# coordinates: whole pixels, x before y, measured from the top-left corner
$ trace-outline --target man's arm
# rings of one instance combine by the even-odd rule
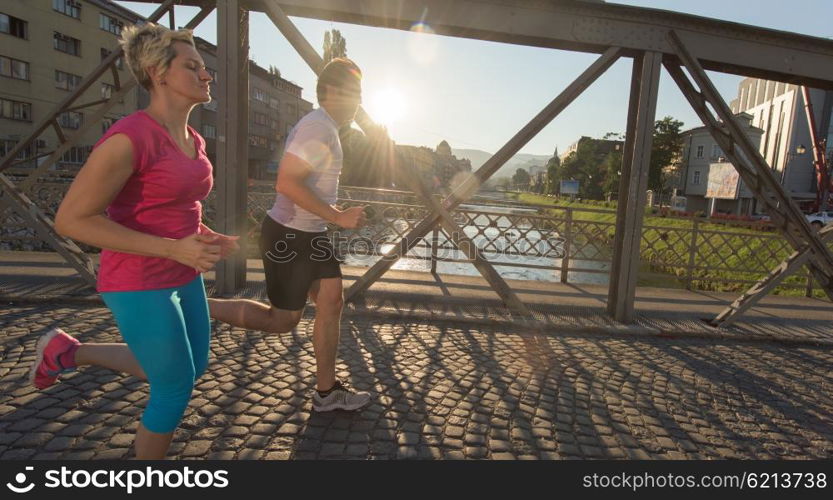
[[[339,210],[320,199],[309,187],[305,181],[312,171],[312,166],[302,159],[291,153],[285,153],[280,163],[276,188],[277,192],[284,195],[301,208],[320,217],[328,222],[334,223],[345,228],[354,228],[362,226],[365,220],[364,207],[353,207],[344,211]]]

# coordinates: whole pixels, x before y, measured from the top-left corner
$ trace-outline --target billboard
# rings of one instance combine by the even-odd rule
[[[739,179],[739,175],[734,166],[730,163],[712,163],[709,169],[707,188],[705,198],[728,199],[737,199],[738,195]]]
[[[579,181],[575,180],[561,180],[560,183],[560,191],[559,191],[561,195],[574,195],[578,194],[579,190]]]

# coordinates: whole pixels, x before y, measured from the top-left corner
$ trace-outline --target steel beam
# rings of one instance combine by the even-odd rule
[[[775,224],[795,250],[800,251],[806,245],[811,253],[809,266],[812,274],[833,301],[833,256],[812,229],[799,209],[774,176],[766,162],[736,121],[728,106],[716,90],[703,69],[678,36],[672,31],[667,36],[674,46],[678,56],[699,88],[699,93],[680,67],[673,62],[665,61],[666,68],[718,144],[735,167],[746,184],[764,206]],[[717,117],[708,109],[707,104],[711,106]]]
[[[425,202],[440,216],[440,223],[457,247],[464,252],[473,264],[501,298],[508,307],[525,316],[531,317],[531,313],[494,268],[479,252],[475,244],[453,220],[451,216],[436,200],[418,177],[411,174],[407,168],[402,171],[415,193],[422,197]],[[273,4],[268,4],[266,8],[266,14],[317,75],[324,68],[324,61],[280,8]],[[376,125],[360,106],[356,119],[357,123],[367,132],[371,132]],[[353,295],[347,295],[346,300],[350,299]]]
[[[662,55],[657,52],[647,52],[635,59],[632,75],[630,99],[621,179],[627,181],[627,187],[620,186],[614,247],[607,306],[608,313],[617,321],[630,324],[634,319],[635,290],[638,276],[643,221],[658,93]]]
[[[121,53],[121,49],[115,50],[97,66],[95,70],[82,80],[82,82],[36,125],[31,134],[25,139],[19,142],[0,162],[0,172],[8,168],[12,160],[20,152],[26,149],[44,130],[55,122],[57,116],[71,106],[109,67]],[[150,20],[159,19],[168,9],[172,7],[174,0],[167,0],[151,15]]]
[[[620,55],[620,49],[614,47],[609,49],[600,57],[513,137],[469,178],[454,190],[441,204],[447,210],[452,210],[461,203],[471,197],[483,181],[487,179],[555,118],[618,59]],[[378,261],[346,291],[344,298],[348,299],[365,290],[390,269],[397,260],[406,254],[424,236],[436,226],[441,217],[435,210],[402,238],[383,258]]]
[[[95,270],[91,259],[71,240],[60,235],[54,229],[53,220],[48,216],[27,196],[26,192],[44,171],[56,161],[92,126],[96,125],[106,111],[126,93],[129,87],[123,86],[77,131],[68,140],[56,120],[59,113],[71,106],[80,95],[113,64],[120,53],[120,49],[111,54],[83,81],[81,85],[65,99],[40,122],[29,136],[18,144],[0,163],[0,171],[13,164],[16,154],[32,143],[49,126],[53,126],[61,143],[44,163],[36,167],[35,171],[16,187],[6,175],[0,174],[0,192],[4,193],[3,205],[16,211],[35,229],[40,238],[51,246],[71,265],[90,286],[95,286]],[[202,10],[189,22],[189,27],[195,27],[214,9],[203,5]],[[168,0],[154,12],[150,19],[159,19],[167,8],[172,8],[173,0]],[[135,84],[130,79],[130,85]]]
[[[418,23],[427,24],[436,34],[532,46],[601,53],[611,46],[623,47],[631,57],[645,51],[655,51],[674,56],[674,51],[665,35],[669,29],[677,31],[692,49],[705,69],[823,88],[833,88],[833,41],[820,38],[661,10],[610,4],[559,0],[252,0],[248,4],[252,10],[265,10],[268,4],[279,5],[287,15],[410,31]]]
[[[95,287],[96,281],[95,267],[91,258],[72,241],[59,235],[55,232],[52,220],[48,217],[21,191],[16,187],[6,175],[0,173],[0,204],[17,212],[40,237],[45,241],[74,268],[89,286]]]
[[[115,64],[116,59],[124,53],[118,45],[109,56],[102,61],[92,74],[91,84],[105,72],[109,66],[113,74],[117,90],[90,116],[86,119],[79,129],[75,130],[69,138],[65,137],[62,129],[55,119],[61,112],[75,109],[79,106],[63,109],[59,108],[51,113],[51,124],[56,131],[60,144],[48,159],[40,165],[25,179],[20,184],[22,190],[27,193],[42,174],[61,159],[64,153],[81,140],[89,130],[98,125],[100,121],[109,110],[123,99],[129,91],[137,85],[135,79],[130,78],[120,86]],[[213,11],[213,7],[207,5],[187,23],[186,28],[192,29],[198,25]],[[79,88],[69,97],[66,106],[70,105],[84,92]],[[42,131],[30,135],[23,143],[29,144],[40,135]],[[160,12],[161,7],[148,19],[160,18],[165,14]]]
[[[216,152],[217,230],[222,233],[232,235],[245,235],[247,230],[248,130],[248,59],[249,13],[244,9],[239,0],[217,0],[218,74],[220,78],[218,85],[217,99],[219,103],[217,117],[218,132]],[[231,294],[246,285],[246,238],[240,238],[240,252],[219,262],[216,268],[216,287],[219,294],[224,295]]]
[[[529,320],[533,318],[532,313],[511,289],[489,261],[482,256],[474,241],[466,235],[464,231],[454,220],[451,214],[437,201],[418,175],[413,175],[416,170],[407,168],[399,168],[416,194],[423,198],[427,205],[440,216],[439,224],[457,248],[461,250],[503,301],[505,306]]]
[[[744,313],[773,290],[786,278],[806,264],[810,256],[809,247],[805,247],[793,253],[766,276],[751,287],[712,320],[711,324],[716,327],[725,327],[733,323]],[[827,242],[833,234],[833,224],[822,229],[819,234],[822,241]]]

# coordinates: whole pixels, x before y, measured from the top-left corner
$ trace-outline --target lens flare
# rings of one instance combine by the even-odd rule
[[[439,43],[438,37],[434,36],[435,32],[428,24],[421,22],[414,24],[411,28],[411,35],[408,44],[409,53],[416,62],[423,65],[427,65],[434,61],[437,55]]]
[[[368,112],[373,119],[379,123],[386,126],[390,130],[394,124],[403,118],[407,112],[407,101],[403,94],[397,89],[389,87],[374,93],[368,98]]]

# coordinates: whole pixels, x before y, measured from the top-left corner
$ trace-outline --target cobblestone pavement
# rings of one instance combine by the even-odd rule
[[[358,413],[313,414],[310,399],[314,370],[309,317],[292,333],[277,335],[249,332],[215,323],[209,372],[198,381],[193,399],[172,446],[170,457],[192,459],[434,458],[439,459],[611,458],[616,459],[833,458],[833,349],[704,339],[625,338],[608,335],[538,335],[450,323],[419,323],[358,316],[344,318],[338,371],[357,387],[375,392],[375,403]],[[4,304],[0,327],[0,459],[129,459],[132,439],[148,393],[145,382],[102,369],[88,368],[64,377],[63,382],[41,392],[24,383],[37,335],[58,324],[86,342],[120,341],[110,312],[101,306],[41,304]]]

